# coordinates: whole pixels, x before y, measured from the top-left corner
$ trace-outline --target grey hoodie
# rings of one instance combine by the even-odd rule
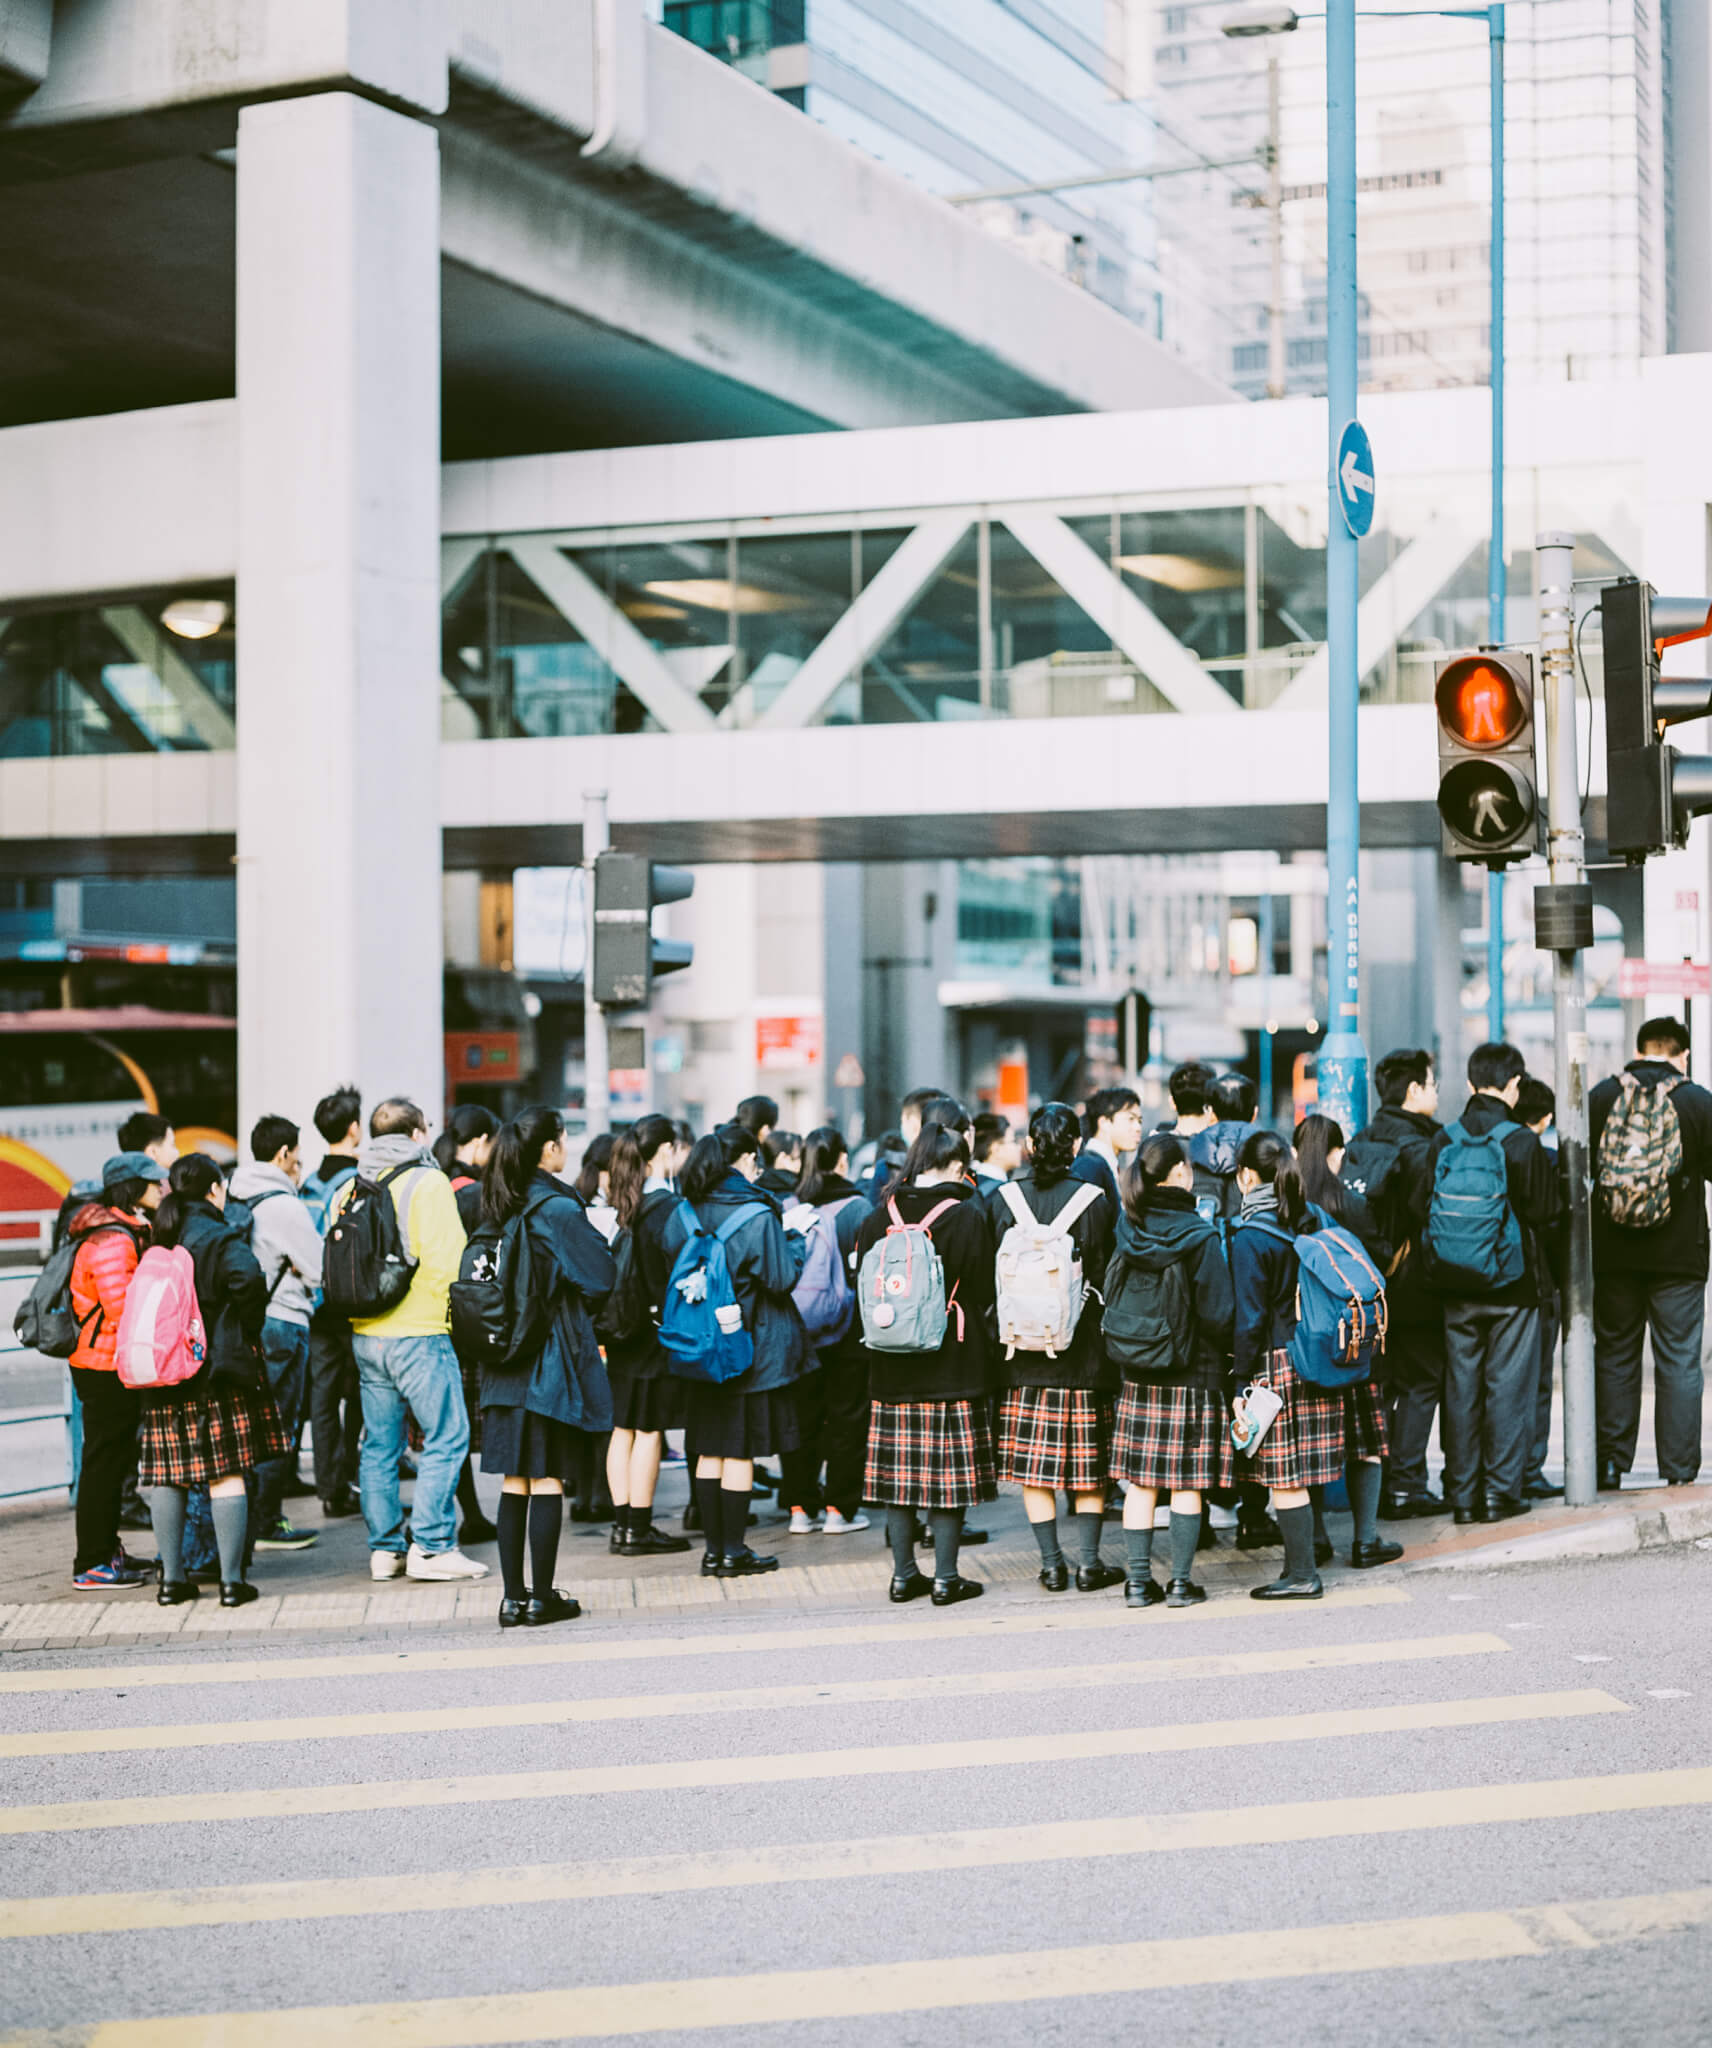
[[[299,1196],[297,1186],[282,1169],[270,1163],[248,1162],[236,1167],[229,1183],[231,1195],[250,1206],[254,1220],[250,1246],[271,1292],[267,1310],[268,1318],[307,1327],[322,1278],[322,1239],[309,1210]]]

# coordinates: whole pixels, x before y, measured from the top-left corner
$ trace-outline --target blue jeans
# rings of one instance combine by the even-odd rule
[[[365,1431],[360,1455],[359,1489],[371,1550],[406,1551],[406,1526],[397,1470],[406,1439],[406,1409],[414,1416],[424,1435],[410,1520],[410,1536],[422,1551],[432,1554],[455,1549],[454,1505],[457,1481],[469,1446],[469,1425],[457,1358],[448,1335],[375,1338],[353,1334]]]
[[[264,1322],[261,1345],[268,1388],[286,1433],[294,1445],[305,1414],[308,1389],[309,1327],[271,1317]],[[296,1449],[282,1457],[260,1461],[255,1469],[251,1494],[251,1518],[258,1534],[267,1532],[282,1516],[284,1488],[296,1469]]]

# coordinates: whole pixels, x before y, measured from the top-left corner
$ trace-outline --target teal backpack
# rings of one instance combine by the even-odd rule
[[[1448,1292],[1481,1295],[1496,1292],[1521,1278],[1525,1262],[1521,1229],[1509,1199],[1507,1165],[1500,1124],[1481,1137],[1470,1133],[1459,1120],[1447,1127],[1447,1144],[1438,1152],[1423,1241],[1428,1279]]]
[[[858,1296],[864,1343],[871,1350],[888,1353],[932,1353],[944,1345],[950,1312],[956,1308],[961,1333],[962,1312],[955,1302],[955,1285],[948,1299],[942,1261],[929,1232],[932,1224],[958,1204],[953,1198],[936,1205],[916,1224],[905,1223],[894,1201],[887,1201],[890,1229],[864,1254],[858,1277]]]
[[[687,1233],[668,1280],[658,1336],[669,1361],[668,1369],[675,1377],[720,1385],[738,1377],[754,1362],[753,1334],[729,1313],[738,1306],[726,1252],[727,1242],[744,1222],[771,1212],[759,1204],[742,1206],[716,1230],[708,1230],[689,1201],[682,1201],[677,1214]],[[735,1321],[736,1328],[726,1329],[723,1323]]]

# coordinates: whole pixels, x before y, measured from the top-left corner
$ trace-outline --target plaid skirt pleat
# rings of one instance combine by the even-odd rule
[[[1106,1479],[1111,1428],[1111,1404],[1087,1389],[1029,1386],[1010,1389],[1005,1393],[999,1414],[998,1465],[1000,1478],[1025,1487],[1085,1494],[1103,1491]]]
[[[187,1487],[210,1484],[221,1477],[251,1473],[259,1462],[289,1455],[293,1444],[268,1393],[219,1384],[209,1391],[176,1398],[143,1400],[138,1478],[139,1486]]]
[[[996,1497],[996,1471],[986,1402],[958,1399],[904,1403],[871,1402],[863,1498],[876,1504],[931,1509],[963,1508]]]
[[[1111,1476],[1121,1482],[1159,1490],[1201,1491],[1231,1485],[1235,1459],[1228,1434],[1229,1414],[1219,1393],[1203,1386],[1126,1381],[1118,1398],[1110,1461]]]
[[[1376,1385],[1370,1380],[1347,1388],[1325,1388],[1299,1378],[1291,1365],[1287,1351],[1279,1348],[1272,1353],[1266,1379],[1284,1403],[1253,1459],[1238,1459],[1238,1476],[1281,1488],[1300,1488],[1334,1483],[1343,1477],[1347,1460],[1387,1456],[1388,1442],[1383,1408]]]

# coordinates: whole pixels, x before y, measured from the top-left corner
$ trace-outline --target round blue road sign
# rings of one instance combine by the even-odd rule
[[[1345,522],[1351,533],[1359,538],[1368,534],[1373,522],[1376,499],[1374,464],[1369,438],[1359,422],[1352,420],[1344,428],[1339,441],[1335,469],[1336,492]]]

